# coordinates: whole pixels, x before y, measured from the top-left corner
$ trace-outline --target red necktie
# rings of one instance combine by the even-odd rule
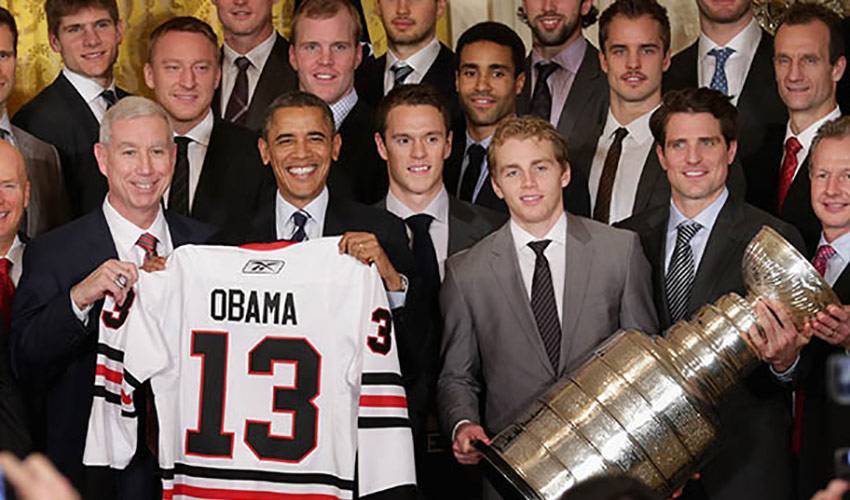
[[[11,273],[12,263],[7,257],[0,259],[0,318],[7,333],[10,331],[12,302],[14,296],[15,287],[11,278]]]
[[[784,202],[795,176],[798,167],[797,154],[802,149],[802,145],[796,137],[792,136],[785,141],[785,152],[780,175],[780,180],[778,188],[777,205],[778,212],[781,212]]]
[[[150,386],[150,382],[146,382],[141,388],[145,394],[146,405],[145,432],[146,443],[148,448],[154,457],[158,457],[158,444],[159,432],[156,408],[154,402],[154,396]],[[137,240],[136,245],[142,248],[145,253],[145,263],[153,257],[157,256],[157,248],[158,239],[152,234],[145,232]]]

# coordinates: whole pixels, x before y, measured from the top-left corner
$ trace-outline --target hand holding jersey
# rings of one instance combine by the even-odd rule
[[[339,245],[340,252],[349,254],[366,264],[375,264],[387,291],[400,291],[404,289],[404,284],[401,276],[394,267],[374,234],[365,232],[345,232],[340,240]]]

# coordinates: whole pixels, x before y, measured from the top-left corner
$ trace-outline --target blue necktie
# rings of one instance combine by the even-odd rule
[[[296,228],[290,239],[291,241],[300,242],[308,239],[306,233],[305,226],[308,219],[308,215],[302,211],[296,211],[292,216],[293,222]]]
[[[725,95],[729,95],[728,87],[728,83],[725,70],[725,65],[728,59],[735,51],[734,49],[726,47],[728,48],[715,48],[709,51],[708,55],[715,57],[715,69],[714,74],[710,83],[710,88],[719,91]]]

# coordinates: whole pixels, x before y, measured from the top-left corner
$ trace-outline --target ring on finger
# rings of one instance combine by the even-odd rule
[[[118,287],[124,289],[127,285],[127,279],[125,275],[121,274],[119,274],[114,280],[114,282]]]

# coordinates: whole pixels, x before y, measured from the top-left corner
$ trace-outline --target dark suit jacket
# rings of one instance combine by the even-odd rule
[[[384,197],[388,188],[388,176],[385,162],[379,157],[374,140],[373,108],[363,99],[358,99],[357,103],[345,118],[338,130],[342,138],[342,143],[339,158],[332,167],[327,184],[336,196],[345,197],[364,204],[371,205],[376,203]]]
[[[20,151],[26,160],[27,173],[30,183],[30,204],[26,210],[25,229],[26,235],[31,238],[58,226],[68,221],[70,217],[70,210],[59,156],[55,147],[42,141],[20,128],[12,125],[12,133]]]
[[[278,33],[273,47],[260,76],[251,99],[244,124],[249,129],[259,132],[262,128],[266,110],[268,106],[276,97],[285,92],[298,88],[297,74],[289,63],[289,42]],[[221,85],[216,90],[212,103],[213,111],[216,117],[223,118],[226,110],[226,103],[223,110],[221,104]]]
[[[220,119],[215,119],[211,135],[194,198],[190,215],[197,220],[223,227],[232,223],[250,220],[259,208],[268,190],[274,183],[272,169],[263,165],[257,145],[257,135],[253,132]]]
[[[76,218],[100,206],[107,191],[106,178],[100,173],[93,151],[93,145],[98,141],[99,123],[86,103],[66,77],[61,73],[54,81],[20,109],[11,120],[13,124],[29,132],[44,141],[55,146],[59,153],[66,187],[70,200],[72,218]],[[116,89],[119,98],[128,95],[123,89]]]
[[[701,471],[705,498],[731,500],[746,498],[789,499],[792,490],[790,444],[788,438],[790,420],[788,391],[775,382],[767,366],[761,366],[727,397],[720,409],[721,429],[716,449],[717,454]],[[731,195],[720,212],[709,238],[697,271],[687,313],[689,317],[702,306],[730,292],[746,294],[740,265],[747,244],[763,225],[771,226],[798,248],[802,248],[802,239],[795,229],[764,212],[744,203],[739,197]],[[652,267],[654,298],[662,328],[667,329],[671,324],[664,283],[664,268],[667,225],[670,211],[668,203],[628,219],[618,226],[636,231]],[[771,481],[764,481],[765,471],[771,471]],[[701,497],[698,491],[689,495],[689,499]]]
[[[12,328],[12,364],[18,378],[43,390],[46,397],[46,453],[60,471],[71,479],[75,486],[85,492],[87,473],[82,461],[94,386],[99,317],[103,301],[99,301],[89,313],[87,325],[83,325],[74,314],[70,301],[70,289],[81,281],[106,260],[117,257],[117,252],[102,209],[98,208],[85,216],[33,240],[28,246],[23,259],[23,275],[15,297]],[[213,232],[211,227],[181,216],[165,213],[174,246],[205,242]]]
[[[820,236],[820,222],[814,212],[811,201],[811,184],[809,176],[809,168],[810,154],[803,162],[796,175],[786,196],[782,210],[777,213],[778,217],[796,227],[803,237],[808,255],[814,255]],[[778,174],[780,167],[778,162],[775,170]],[[776,197],[776,189],[774,189],[774,208]]]
[[[11,333],[5,322],[0,321],[0,450],[10,451],[22,459],[28,454],[32,446],[29,429],[30,423],[17,382],[13,378],[10,362],[10,348],[9,341]],[[0,486],[0,494],[4,488]]]
[[[738,146],[737,159],[741,163],[746,180],[746,201],[773,214],[775,210],[775,194],[778,183],[778,167],[781,161],[782,149],[787,120],[787,111],[778,94],[773,64],[773,36],[762,30],[762,36],[738,101]],[[664,76],[663,85],[664,91],[698,86],[698,40],[674,56],[670,67]]]
[[[571,158],[583,157],[589,153],[591,158],[596,145],[595,127],[591,126],[605,121],[609,105],[609,89],[606,75],[600,68],[598,50],[588,41],[584,57],[575,76],[560,117],[558,123],[557,129],[566,140],[569,152]],[[531,90],[532,78],[531,57],[527,57],[525,86],[517,101],[518,114],[523,115],[529,113],[531,102]]]
[[[836,449],[850,447],[850,407],[836,404],[827,392],[826,381],[829,376],[827,372],[827,360],[831,355],[843,355],[845,350],[828,344],[817,337],[813,337],[810,343],[804,348],[801,361],[803,399],[804,403],[798,480],[800,489],[798,498],[811,498],[816,491],[825,487],[834,476],[834,453]],[[843,271],[832,287],[843,304],[850,304],[850,266]]]

